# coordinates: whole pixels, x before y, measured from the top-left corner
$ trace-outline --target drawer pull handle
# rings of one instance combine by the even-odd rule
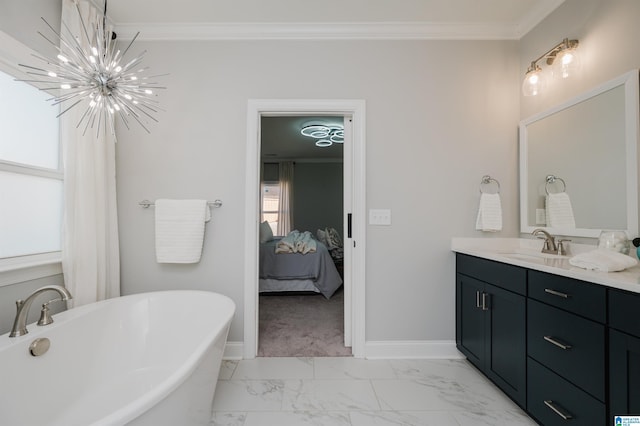
[[[489,308],[487,304],[487,293],[482,292],[482,310],[485,311],[489,310]]]
[[[552,400],[544,400],[544,404],[552,410],[559,416],[563,418],[565,420],[569,420],[573,418],[570,414],[563,412],[560,408],[556,406]]]
[[[564,298],[566,299],[569,298],[569,294],[564,293],[551,289],[547,289],[547,287],[544,291],[549,294]]]
[[[476,308],[481,308],[480,295],[480,291],[476,291]]]
[[[564,350],[568,350],[572,348],[572,346],[567,344],[562,343],[550,336],[545,336],[542,338],[548,342]]]

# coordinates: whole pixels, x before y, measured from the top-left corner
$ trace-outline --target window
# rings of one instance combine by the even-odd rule
[[[0,195],[0,259],[61,251],[61,237],[63,194],[63,176],[60,157],[58,107],[52,107],[46,100],[52,96],[24,82],[15,81],[14,77],[0,70]]]
[[[279,217],[280,187],[279,182],[271,182],[269,183],[263,182],[261,186],[261,222],[268,221],[274,235],[277,235],[277,229]]]

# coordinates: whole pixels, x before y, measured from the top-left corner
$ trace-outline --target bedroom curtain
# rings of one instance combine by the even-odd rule
[[[278,219],[277,234],[281,236],[287,236],[292,229],[292,208],[293,204],[292,199],[293,187],[294,163],[291,161],[279,162],[279,178],[280,194],[278,210]]]
[[[115,158],[115,142],[110,130],[105,130],[104,121],[97,135],[97,127],[87,129],[86,135],[82,135],[84,128],[76,128],[85,109],[80,105],[63,114],[60,118],[61,138],[64,169],[64,196],[62,262],[65,285],[73,296],[73,307],[120,295],[120,280],[119,247],[116,202]],[[81,34],[81,24],[74,0],[63,0],[62,19],[74,34]],[[79,6],[90,37],[102,15],[87,1],[80,1]],[[84,37],[79,37],[80,43],[87,43]]]

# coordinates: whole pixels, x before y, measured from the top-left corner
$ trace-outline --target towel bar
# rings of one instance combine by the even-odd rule
[[[488,184],[495,183],[495,184],[497,188],[495,193],[500,193],[500,183],[495,179],[488,175],[484,175],[486,176],[483,176],[480,185],[480,192],[483,193],[483,189],[482,185],[486,185]]]
[[[561,191],[557,191],[559,192],[557,193],[566,192],[566,185],[565,181],[561,178],[553,175],[548,175],[546,176],[545,191],[548,196],[550,194],[549,187],[550,185],[555,184],[557,180],[558,181],[562,183],[563,187]]]
[[[146,199],[141,201],[138,204],[144,208],[154,207],[155,203]],[[217,199],[213,201],[208,201],[207,204],[211,207],[217,208],[221,207],[223,203],[220,199]]]

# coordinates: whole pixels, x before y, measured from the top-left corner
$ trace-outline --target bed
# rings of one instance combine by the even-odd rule
[[[310,291],[323,294],[328,300],[342,284],[342,279],[326,246],[320,242],[316,240],[316,251],[305,254],[297,253],[276,253],[276,247],[280,239],[276,238],[260,244],[259,250],[259,289],[260,293],[277,292],[291,292]]]

